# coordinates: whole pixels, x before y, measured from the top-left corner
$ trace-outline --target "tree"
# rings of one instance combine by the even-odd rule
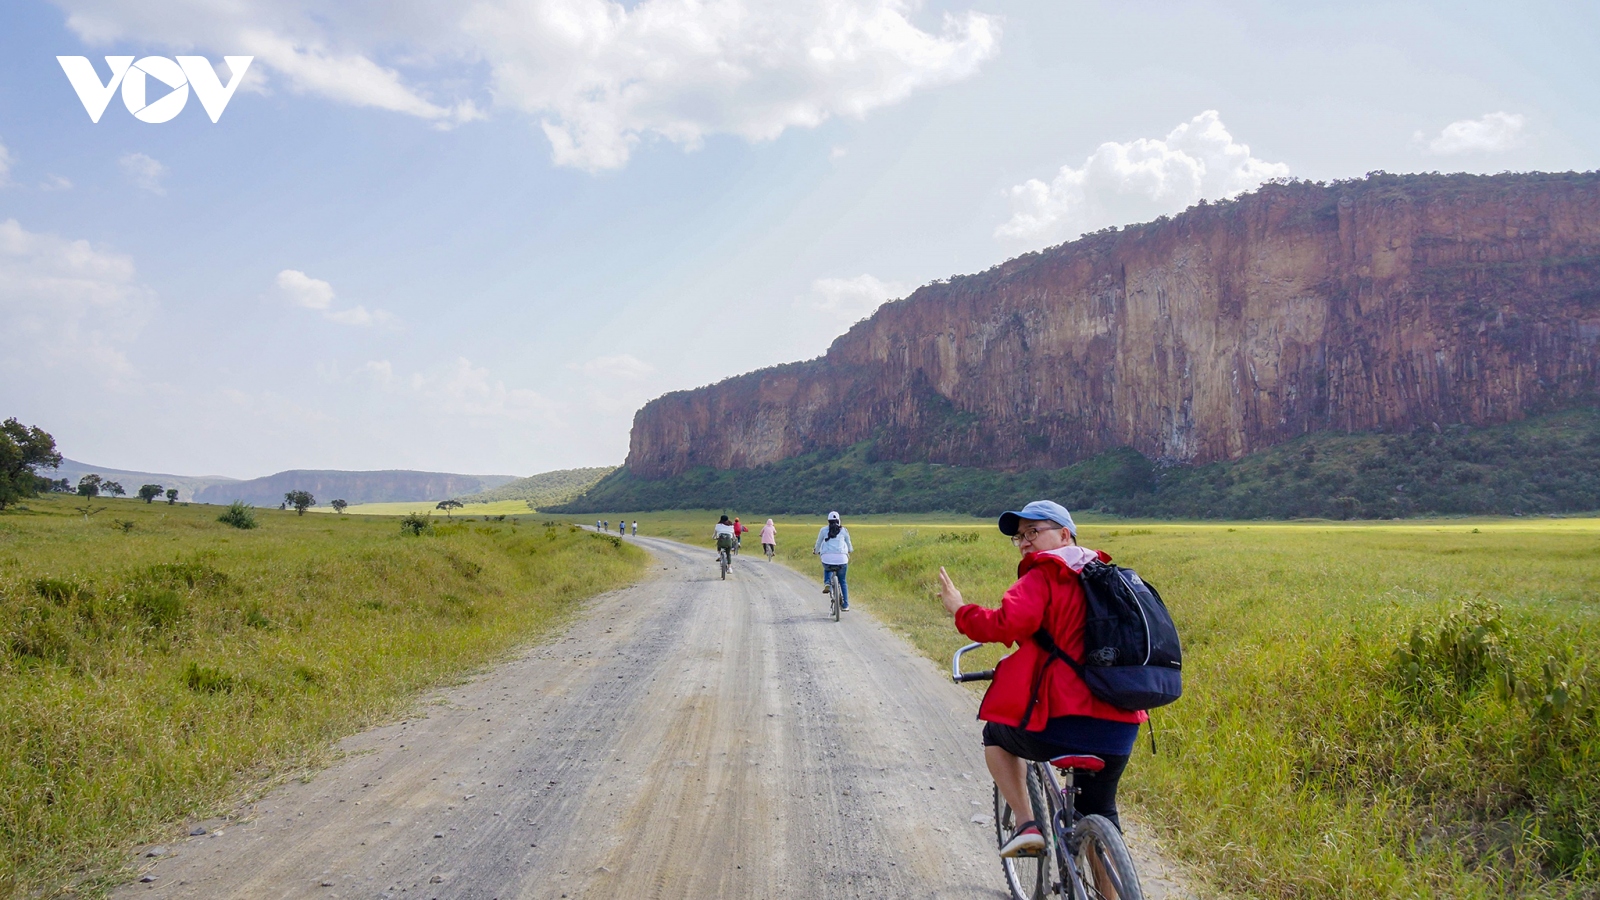
[[[62,457],[56,450],[53,437],[36,426],[24,426],[13,417],[0,424],[0,510],[16,500],[36,495],[39,488],[35,470],[39,468],[54,468],[60,465]]]
[[[436,509],[444,510],[447,514],[447,518],[451,518],[454,509],[462,508],[464,505],[461,501],[453,499],[450,499],[441,501],[436,505]]]
[[[164,490],[163,486],[154,484],[145,484],[140,487],[138,491],[138,497],[149,504],[155,499],[161,496]]]
[[[331,506],[338,514],[342,514],[348,505],[346,501],[342,499],[336,499],[331,502]]]
[[[101,482],[100,487],[101,491],[106,494],[116,496],[125,496],[126,492],[120,483],[114,481],[106,480]]]
[[[77,493],[81,496],[91,499],[100,495],[104,479],[98,474],[90,473],[81,477],[77,486]]]
[[[303,515],[306,509],[316,505],[315,499],[310,492],[302,490],[294,490],[285,493],[285,504],[294,508],[298,515]]]
[[[170,505],[174,505],[178,497],[179,493],[178,489],[174,488],[166,490],[165,495],[169,504]]]

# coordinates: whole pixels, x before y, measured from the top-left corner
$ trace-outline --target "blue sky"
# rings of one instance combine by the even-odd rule
[[[513,474],[622,461],[633,411],[652,396],[815,354],[879,301],[1107,225],[1138,221],[1283,176],[1326,179],[1387,171],[1585,170],[1600,166],[1600,13],[1592,4],[905,2],[890,0],[571,0],[314,4],[289,0],[151,3],[128,0],[15,1],[0,12],[0,414],[47,428],[69,457],[121,468],[248,477],[286,468],[413,468]],[[117,97],[93,124],[54,57],[87,55],[105,78],[105,56],[254,55],[243,84],[216,125],[194,99],[169,123],[139,122]]]

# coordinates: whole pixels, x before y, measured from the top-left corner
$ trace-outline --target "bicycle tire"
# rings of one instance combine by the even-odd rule
[[[1142,891],[1134,865],[1121,833],[1111,821],[1099,815],[1089,815],[1079,820],[1073,828],[1078,843],[1077,866],[1087,900],[1143,900]]]
[[[722,580],[726,580],[730,566],[727,557],[723,553],[719,553],[719,565]]]
[[[829,587],[831,614],[834,621],[839,621],[841,617],[841,600],[842,594],[837,573],[829,573]]]
[[[1027,789],[1030,802],[1035,810],[1042,810],[1042,818],[1037,821],[1047,846],[1039,856],[1021,857],[1001,857],[1001,864],[1010,894],[1014,900],[1042,900],[1052,894],[1051,863],[1055,844],[1051,822],[1054,818],[1053,804],[1044,799],[1049,792],[1042,789],[1042,782],[1038,763],[1029,763],[1027,769]],[[1017,823],[1013,813],[996,786],[994,790],[994,801],[997,847],[1003,846]]]

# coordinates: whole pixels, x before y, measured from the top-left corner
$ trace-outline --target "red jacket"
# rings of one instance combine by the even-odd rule
[[[1050,718],[1075,715],[1132,723],[1147,721],[1146,712],[1123,710],[1095,698],[1071,666],[1059,660],[1045,667],[1050,657],[1031,637],[1043,624],[1060,648],[1075,659],[1083,658],[1084,597],[1080,579],[1068,559],[1085,555],[1079,548],[1027,554],[1018,565],[1018,579],[1005,594],[998,610],[971,604],[964,605],[954,615],[958,631],[975,641],[1018,644],[1018,649],[997,663],[994,679],[981,702],[978,719],[1035,731],[1042,730]],[[1044,673],[1038,699],[1026,726],[1021,721],[1042,668]],[[1103,551],[1087,551],[1108,564],[1112,558]]]

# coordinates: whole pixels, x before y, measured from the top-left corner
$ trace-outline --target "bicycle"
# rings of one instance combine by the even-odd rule
[[[830,609],[832,617],[835,622],[840,621],[843,597],[843,589],[839,579],[837,566],[825,565],[824,567],[827,578],[828,591],[830,598]]]
[[[763,546],[764,552],[769,563],[773,561],[775,553],[774,545],[768,544]]]
[[[721,579],[725,581],[731,567],[731,550],[721,547],[718,551],[718,555]]]
[[[1027,792],[1034,809],[1043,813],[1036,819],[1047,844],[1043,853],[1001,859],[1010,895],[1017,900],[1036,900],[1059,895],[1071,900],[1144,900],[1138,876],[1120,831],[1110,820],[1098,815],[1079,815],[1074,806],[1076,775],[1103,770],[1104,760],[1095,755],[1077,754],[1054,758],[1047,763],[1027,761]],[[994,792],[996,839],[1001,846],[1018,823],[996,786]],[[956,651],[952,659],[952,679],[957,683],[992,680],[995,671],[961,672],[961,656],[983,645],[973,642]]]

